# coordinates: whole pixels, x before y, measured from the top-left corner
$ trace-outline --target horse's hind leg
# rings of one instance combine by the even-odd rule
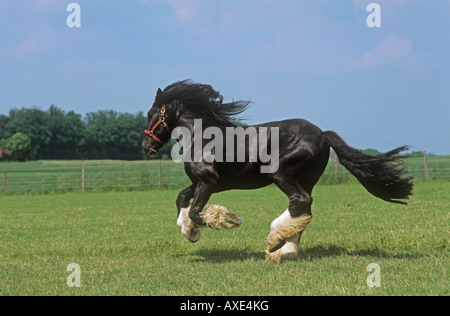
[[[299,241],[302,234],[307,225],[311,222],[312,218],[311,210],[312,200],[311,195],[301,188],[297,182],[292,183],[276,183],[281,190],[287,194],[290,200],[289,208],[279,217],[272,222],[271,227],[271,231],[267,239],[269,244],[266,251],[266,260],[278,262],[285,260],[294,260],[298,258]]]

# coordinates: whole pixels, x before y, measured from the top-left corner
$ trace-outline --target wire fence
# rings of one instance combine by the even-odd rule
[[[3,184],[0,195],[17,192],[55,192],[76,191],[80,192],[99,191],[161,189],[187,187],[191,182],[185,173],[183,164],[165,160],[161,161],[138,161],[134,162],[120,161],[40,161],[21,164],[17,163],[3,164]],[[412,177],[426,181],[435,179],[450,180],[450,157],[428,157],[424,153],[424,157],[416,157],[408,160],[404,167]],[[349,183],[358,181],[350,173],[335,160],[330,160],[328,165],[318,184],[332,184]]]
[[[10,192],[38,191],[43,192],[70,191],[79,191],[83,192],[90,191],[131,190],[136,190],[150,188],[163,189],[163,188],[187,186],[189,182],[188,178],[185,174],[182,165],[167,161],[150,161],[146,163],[138,162],[124,162],[120,162],[101,164],[103,162],[88,162],[84,163],[80,162],[73,166],[60,166],[61,162],[54,164],[45,162],[34,168],[17,168],[17,164],[12,166],[17,169],[3,167],[3,193]]]

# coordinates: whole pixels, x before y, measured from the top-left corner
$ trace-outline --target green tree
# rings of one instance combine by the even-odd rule
[[[87,113],[85,120],[86,123],[84,133],[85,142],[83,151],[86,159],[113,159],[110,153],[114,153],[117,149],[113,139],[117,139],[117,129],[114,123],[117,117],[117,112],[113,111],[105,111],[101,110],[101,111]]]
[[[81,159],[81,148],[84,126],[81,116],[71,111],[67,113],[52,104],[47,112],[48,118],[47,126],[51,134],[51,142],[46,146],[41,158],[52,159]]]
[[[42,157],[42,153],[45,152],[46,148],[51,142],[52,134],[48,125],[48,117],[47,113],[37,108],[28,109],[24,108],[19,110],[15,109],[11,110],[9,115],[10,119],[5,126],[4,138],[10,137],[16,133],[23,133],[29,136],[31,143],[31,153],[32,159],[38,159]]]
[[[135,160],[142,159],[142,152],[141,145],[143,133],[147,120],[141,111],[136,115],[125,113],[118,113],[114,111],[98,111],[88,113],[85,118],[84,143],[84,151],[86,154],[85,158],[90,159],[114,159]]]
[[[135,115],[127,114],[120,114],[114,123],[115,133],[114,144],[115,142],[117,151],[113,155],[118,159],[135,160],[140,159],[140,153],[141,147],[142,135],[138,126],[136,126],[137,117]]]
[[[0,139],[0,161],[6,160],[7,158],[7,157],[6,140],[4,139]]]
[[[6,130],[5,129],[6,125],[9,121],[10,119],[9,117],[2,114],[1,116],[0,114],[0,139],[2,139],[6,138],[5,135]]]
[[[141,112],[136,114],[120,113],[108,110],[87,113],[84,119],[74,111],[66,112],[52,104],[48,110],[44,111],[38,108],[31,108],[13,109],[9,112],[9,116],[0,115],[0,139],[7,139],[17,133],[23,133],[29,136],[31,143],[31,159],[121,159],[132,160],[143,159],[147,157],[141,147],[143,131],[147,123],[147,117]],[[170,146],[161,150],[161,155],[165,154],[166,158],[170,153]]]
[[[15,161],[26,161],[31,159],[31,141],[29,137],[25,134],[20,132],[15,134],[11,137],[4,141],[4,145],[5,149],[9,150],[11,152],[7,155],[7,159]]]

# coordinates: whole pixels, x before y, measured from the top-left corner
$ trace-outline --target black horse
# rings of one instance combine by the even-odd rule
[[[178,212],[178,223],[182,228],[183,235],[193,243],[199,239],[201,229],[208,226],[216,229],[236,227],[241,223],[239,218],[222,207],[216,205],[210,210],[202,212],[212,193],[233,189],[256,189],[275,183],[289,198],[289,207],[280,217],[273,221],[268,239],[267,259],[275,261],[297,258],[299,241],[303,231],[312,218],[311,209],[313,188],[323,173],[329,160],[330,146],[335,150],[341,163],[371,194],[388,202],[406,204],[403,200],[408,198],[412,193],[413,184],[410,177],[404,177],[404,172],[399,166],[402,157],[397,154],[409,148],[405,146],[376,156],[366,155],[346,144],[342,138],[332,131],[323,131],[308,121],[301,119],[291,119],[242,128],[246,137],[239,142],[245,142],[245,161],[217,159],[210,161],[190,159],[184,163],[186,173],[193,184],[181,191],[176,201]],[[195,119],[201,119],[201,131],[213,126],[225,136],[223,144],[231,142],[235,147],[212,148],[212,154],[222,151],[229,157],[237,158],[237,150],[236,134],[227,133],[227,129],[238,128],[232,121],[248,107],[249,102],[240,101],[224,103],[222,96],[209,85],[193,83],[187,80],[171,84],[162,91],[158,89],[155,101],[148,114],[148,124],[142,144],[144,150],[150,155],[156,154],[160,147],[172,138],[171,131],[178,127],[190,132],[192,142],[200,139],[195,137]],[[265,127],[267,140],[265,144],[267,152],[278,148],[277,167],[271,172],[261,172],[261,168],[269,163],[260,157],[250,160],[250,145],[253,137],[261,150],[261,132]],[[201,139],[201,148],[205,148],[210,139]],[[257,135],[246,133],[251,128]]]

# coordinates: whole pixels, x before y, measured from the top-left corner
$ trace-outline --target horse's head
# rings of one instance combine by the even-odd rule
[[[246,109],[249,103],[245,101],[235,101],[228,103],[223,103],[223,96],[209,85],[205,84],[196,84],[189,80],[183,80],[167,86],[164,90],[158,89],[154,103],[148,114],[148,124],[142,144],[143,148],[150,156],[154,156],[162,146],[171,139],[171,130],[177,127],[177,123],[181,123],[182,115],[186,120],[201,119],[213,126],[234,126],[232,120]]]
[[[158,89],[155,102],[152,107],[148,113],[148,121],[147,128],[144,132],[145,134],[142,142],[142,146],[146,153],[150,156],[155,156],[160,148],[165,144],[169,142],[171,138],[171,130],[167,122],[167,111],[168,105],[164,104],[160,104],[157,102],[158,98],[162,92],[161,89]]]

